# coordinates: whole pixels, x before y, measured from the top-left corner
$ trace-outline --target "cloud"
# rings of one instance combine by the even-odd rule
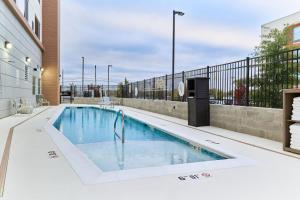
[[[259,41],[260,25],[271,20],[285,15],[295,9],[294,5],[299,5],[298,1],[292,0],[290,4],[284,1],[270,0],[261,1],[256,0],[248,1],[223,0],[211,1],[205,1],[191,0],[187,1],[177,0],[152,1],[140,0],[128,0],[124,1],[118,0],[88,0],[84,1],[76,0],[62,0],[62,19],[61,64],[65,71],[65,78],[80,81],[81,69],[81,56],[86,56],[86,76],[93,79],[93,65],[98,65],[99,81],[106,82],[106,64],[113,64],[112,75],[111,79],[115,82],[123,80],[125,76],[130,80],[138,80],[171,73],[172,17],[170,10],[180,7],[187,13],[184,17],[176,17],[176,71],[188,70],[209,65],[219,64],[248,56]]]
[[[120,36],[119,40],[122,39],[122,33],[133,33],[138,32],[142,34],[154,36],[163,39],[170,40],[172,36],[172,19],[168,16],[159,14],[139,12],[132,10],[105,10],[97,13],[97,8],[89,7],[89,14],[83,10],[80,13],[87,13],[80,16],[86,22],[93,22],[93,26],[101,32],[101,28],[112,29],[119,32]],[[192,17],[187,15],[181,18],[177,17],[177,24],[176,28],[177,40],[215,46],[233,48],[238,48],[247,49],[252,48],[254,43],[258,42],[258,36],[254,33],[244,27],[235,27],[221,22],[217,23],[210,23],[202,21],[195,21]],[[81,7],[76,9],[85,9]],[[94,15],[90,15],[91,12]]]

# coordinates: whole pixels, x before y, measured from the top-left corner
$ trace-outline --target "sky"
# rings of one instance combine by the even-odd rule
[[[184,11],[185,15],[176,17],[176,41],[175,72],[195,69],[211,65],[220,64],[251,56],[255,47],[260,43],[260,29],[261,25],[284,16],[300,11],[300,0],[294,0],[175,0],[70,0],[61,0],[61,68],[64,72],[64,85],[68,85],[73,82],[81,85],[81,57],[85,56],[85,83],[93,83],[94,77],[94,66],[97,65],[97,84],[107,84],[107,64],[113,65],[110,71],[110,80],[112,85],[123,81],[125,77],[130,81],[136,81],[172,73],[172,10]]]

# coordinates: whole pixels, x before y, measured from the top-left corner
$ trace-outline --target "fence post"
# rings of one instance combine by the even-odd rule
[[[146,80],[144,78],[144,100],[145,98],[145,92]]]
[[[209,71],[210,68],[211,67],[207,66],[207,78],[210,78],[210,75],[209,77],[210,69]]]
[[[152,87],[153,93],[153,101],[155,98],[155,76],[153,79],[153,89]]]
[[[248,56],[246,59],[246,106],[249,106],[249,79],[250,63],[250,59]]]
[[[133,98],[133,84],[131,82],[131,89],[130,87],[131,91],[131,98]]]
[[[167,101],[168,90],[167,85],[168,87],[168,77],[169,76],[165,75],[165,100]]]
[[[185,73],[186,72],[182,71],[182,81],[185,86]],[[182,98],[183,103],[185,100],[185,91],[184,89],[184,94]]]
[[[138,92],[137,93],[136,98],[138,98],[139,93],[138,89],[139,91],[139,85],[138,87],[139,83],[137,80],[136,85],[136,87]],[[135,93],[135,90],[134,91]]]
[[[122,83],[121,88],[121,98],[124,98],[124,85]]]

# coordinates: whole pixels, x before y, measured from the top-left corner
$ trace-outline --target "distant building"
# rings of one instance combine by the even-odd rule
[[[262,40],[265,40],[267,34],[268,35],[272,29],[284,30],[283,29],[287,26],[288,26],[289,30],[290,45],[293,45],[300,46],[300,11],[295,13],[270,22],[265,24],[261,26],[261,34]]]

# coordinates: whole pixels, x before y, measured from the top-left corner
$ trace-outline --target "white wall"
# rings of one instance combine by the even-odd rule
[[[262,25],[261,30],[262,39],[264,39],[264,36],[269,34],[272,29],[276,29],[283,30],[286,25],[292,25],[300,23],[300,11],[296,13],[290,15],[273,21]]]
[[[26,32],[17,20],[4,3],[3,1],[0,1],[0,71],[0,118],[6,117],[12,113],[10,100],[14,99],[19,100],[20,98],[24,98],[29,99],[33,102],[35,102],[35,97],[32,90],[32,80],[33,76],[40,77],[40,72],[36,72],[32,70],[38,66],[42,66],[42,53],[40,49]],[[25,80],[25,67],[26,63],[25,58],[30,57],[32,62],[28,63],[28,67],[29,65],[28,81]],[[5,49],[4,45],[5,41],[9,41],[13,45],[12,49]],[[36,95],[38,89],[37,85],[38,81],[36,79]],[[39,1],[37,0],[30,0],[33,1]]]

